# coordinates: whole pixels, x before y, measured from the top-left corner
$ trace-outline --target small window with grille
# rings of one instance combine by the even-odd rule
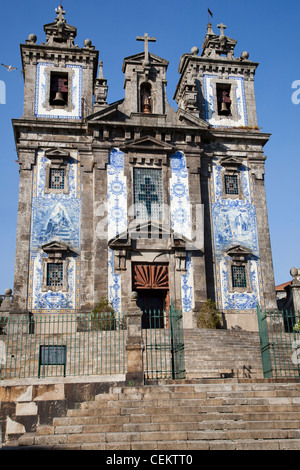
[[[232,265],[232,284],[233,288],[247,288],[246,271],[245,266],[241,265],[242,266]]]
[[[52,189],[64,189],[65,185],[65,170],[63,169],[50,168],[50,174],[49,183],[49,187]]]
[[[236,175],[226,175],[224,176],[225,186],[225,194],[230,195],[238,195],[239,193],[238,176]]]
[[[44,190],[45,194],[53,194],[57,193],[68,194],[69,192],[69,180],[70,162],[51,161],[46,163],[45,168],[45,183]]]
[[[54,287],[59,286],[63,286],[63,263],[47,263],[47,286],[52,286]]]

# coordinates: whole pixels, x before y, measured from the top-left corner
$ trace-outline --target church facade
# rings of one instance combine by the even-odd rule
[[[143,52],[126,57],[123,63],[125,97],[111,104],[107,103],[108,86],[97,51],[88,38],[81,48],[75,44],[76,28],[66,22],[64,9],[60,6],[56,11],[55,21],[44,26],[47,41],[38,45],[35,35],[31,34],[21,48],[25,84],[23,117],[13,120],[19,163],[20,178],[13,311],[47,314],[89,312],[105,296],[116,310],[126,312],[133,291],[138,292],[138,304],[143,308],[167,309],[171,302],[183,311],[184,328],[195,328],[197,313],[208,298],[214,300],[223,317],[225,327],[239,326],[245,329],[256,329],[256,307],[276,308],[275,291],[264,182],[264,147],[270,136],[258,129],[254,91],[254,76],[258,63],[250,61],[247,51],[239,57],[234,56],[236,41],[224,35],[225,25],[218,25],[220,35],[215,34],[209,23],[201,52],[195,47],[181,57],[179,65],[180,78],[174,95],[178,110],[169,105],[166,93],[168,61],[151,53],[148,48],[155,39],[146,34],[136,39],[143,42]]]

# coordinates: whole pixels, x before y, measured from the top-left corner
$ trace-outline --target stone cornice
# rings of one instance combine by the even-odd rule
[[[34,43],[20,45],[22,62],[23,73],[25,74],[26,64],[35,64],[39,61],[50,61],[56,63],[66,63],[70,62],[75,63],[77,62],[85,67],[95,67],[95,74],[97,67],[94,66],[97,65],[99,53],[97,50],[93,50],[89,48],[79,48],[78,46],[68,47],[63,47],[42,45],[38,45]]]
[[[271,134],[267,133],[263,133],[257,129],[237,127],[238,128],[229,127],[231,128],[209,128],[208,133],[216,139],[224,140],[229,139],[241,139],[250,140],[255,142],[259,142],[263,147],[269,140]]]

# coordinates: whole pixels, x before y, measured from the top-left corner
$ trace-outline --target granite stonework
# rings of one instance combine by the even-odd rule
[[[258,64],[249,60],[247,51],[239,57],[234,56],[235,41],[223,34],[215,35],[209,23],[201,54],[197,47],[182,55],[179,65],[180,76],[174,98],[178,106],[176,111],[168,102],[166,92],[168,62],[148,51],[148,35],[138,40],[144,40],[144,51],[124,59],[122,69],[124,76],[124,98],[111,104],[106,102],[108,86],[103,74],[105,67],[101,61],[98,68],[98,53],[90,40],[85,40],[82,48],[75,44],[76,28],[66,23],[63,8],[58,7],[55,22],[45,25],[46,42],[39,45],[32,33],[21,49],[25,81],[23,117],[13,122],[19,161],[20,183],[13,310],[17,312],[29,311],[43,313],[90,312],[104,295],[117,311],[126,311],[131,305],[135,265],[150,266],[153,271],[161,265],[167,266],[168,280],[159,295],[155,281],[147,279],[142,287],[137,287],[140,296],[149,295],[163,299],[163,309],[169,300],[183,312],[184,328],[195,328],[198,311],[208,298],[214,299],[223,316],[224,328],[239,327],[250,330],[257,329],[255,312],[257,304],[267,308],[276,307],[276,301],[264,182],[264,147],[270,136],[258,129],[254,91],[254,76]],[[52,260],[63,265],[63,286],[48,289],[45,266]],[[58,105],[50,97],[55,77],[65,78],[65,102]],[[49,189],[49,172],[52,168],[65,170],[65,184],[63,190]],[[246,274],[246,286],[233,289],[231,266],[243,266]],[[236,177],[237,194],[225,194],[225,175]],[[230,103],[230,114],[220,114],[219,98],[225,90]]]

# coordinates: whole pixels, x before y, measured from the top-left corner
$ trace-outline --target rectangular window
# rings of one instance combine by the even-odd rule
[[[60,73],[52,72],[50,80],[50,105],[55,106],[66,106],[68,103],[68,73]]]
[[[47,286],[63,286],[63,263],[47,263]]]
[[[52,189],[64,189],[64,185],[65,181],[64,180],[65,178],[64,169],[60,169],[50,168],[50,170],[49,187]]]
[[[239,194],[238,181],[238,176],[236,175],[225,175],[224,181],[225,179],[225,194],[233,195],[237,195]]]
[[[136,219],[143,220],[162,220],[163,216],[163,208],[162,210],[163,202],[162,175],[161,170],[151,169],[134,168],[133,178],[134,192],[134,214]]]
[[[246,276],[245,266],[232,266],[232,282],[233,288],[243,288],[247,287]]]

